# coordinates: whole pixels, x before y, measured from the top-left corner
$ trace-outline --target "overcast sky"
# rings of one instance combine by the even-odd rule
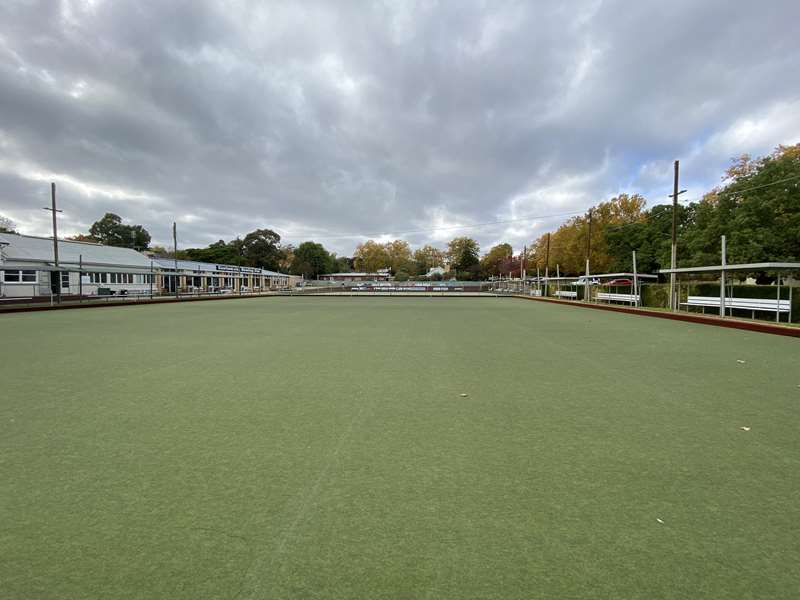
[[[621,192],[643,192],[651,206],[668,200],[674,159],[680,159],[687,200],[717,184],[731,157],[744,153],[764,154],[780,143],[800,143],[800,1],[686,1],[376,2],[268,2],[3,0],[0,4],[0,213],[14,220],[22,233],[49,234],[49,181],[58,183],[63,234],[82,232],[107,211],[146,227],[157,243],[167,244],[172,220],[178,221],[179,246],[197,246],[270,227],[294,244],[311,238],[344,255],[367,237],[403,237],[415,246],[430,242],[441,246],[456,235],[472,235],[484,248],[505,240],[519,248],[574,213]],[[441,228],[539,216],[543,218],[462,229]]]

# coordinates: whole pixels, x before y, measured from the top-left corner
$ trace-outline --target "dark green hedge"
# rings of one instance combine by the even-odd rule
[[[642,306],[658,308],[667,308],[669,303],[669,284],[645,284],[641,286],[641,300]]]

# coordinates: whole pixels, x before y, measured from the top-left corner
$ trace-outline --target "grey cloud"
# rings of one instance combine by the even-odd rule
[[[381,3],[343,2],[275,3],[5,2],[0,8],[0,208],[30,233],[46,233],[46,223],[36,211],[47,191],[46,175],[59,176],[65,230],[77,231],[109,210],[146,226],[160,243],[168,240],[170,222],[178,219],[184,244],[203,244],[265,226],[279,229],[291,243],[314,236],[340,253],[349,255],[358,239],[343,239],[340,234],[412,231],[440,225],[430,214],[446,214],[447,225],[577,211],[620,191],[641,191],[658,203],[666,192],[655,166],[683,156],[687,185],[701,189],[715,184],[729,157],[715,141],[739,122],[785,106],[781,130],[740,139],[740,152],[762,153],[800,133],[800,116],[787,114],[800,98],[800,85],[791,74],[800,57],[794,26],[800,16],[797,3],[786,0],[763,5],[733,5],[721,2],[625,2]],[[519,246],[562,219],[543,220],[463,230],[486,245],[505,238]],[[414,244],[443,239],[441,231],[407,236]]]

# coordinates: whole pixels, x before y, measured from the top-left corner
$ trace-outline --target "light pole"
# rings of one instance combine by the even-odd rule
[[[677,303],[675,297],[676,273],[674,272],[676,268],[677,250],[677,204],[678,196],[688,190],[678,190],[679,184],[679,160],[674,160],[674,180],[673,193],[669,197],[673,198],[672,219],[671,249],[669,300],[669,307],[672,311],[676,310]]]

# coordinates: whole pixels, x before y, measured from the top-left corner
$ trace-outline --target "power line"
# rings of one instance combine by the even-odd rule
[[[336,234],[326,235],[283,233],[283,237],[312,237],[316,239],[350,239],[362,237],[379,237],[387,235],[401,236],[443,231],[457,230],[496,225],[509,224],[519,222],[582,215],[586,215],[586,210],[577,211],[554,214],[522,217],[512,219],[484,222],[465,225],[450,226],[403,231],[386,231],[366,233]],[[731,193],[743,193],[799,179],[800,174],[780,180],[740,190],[731,190]],[[690,203],[698,200],[685,200],[681,203]]]
[[[795,180],[800,179],[800,175],[796,175],[784,179],[764,184],[743,189],[734,189],[729,191],[728,193],[735,194],[740,194],[755,190],[764,188]],[[697,201],[696,198],[692,200],[684,200],[684,203],[689,203]],[[719,193],[727,191],[724,187]],[[729,188],[733,183],[727,185]],[[708,193],[714,193],[714,189],[712,191]]]
[[[800,175],[794,175],[796,176],[789,177],[785,179],[757,186],[755,186],[741,190],[731,190],[731,193],[742,193],[775,185],[798,179],[800,179]]]

